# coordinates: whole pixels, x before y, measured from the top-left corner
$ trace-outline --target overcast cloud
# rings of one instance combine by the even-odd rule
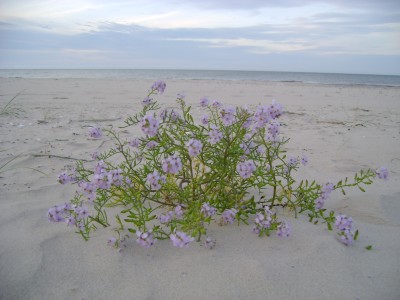
[[[331,72],[386,74],[400,74],[400,1],[378,1],[372,0],[334,1],[290,0],[280,1],[240,0],[203,0],[139,1],[71,0],[67,1],[41,0],[2,0],[0,4],[0,68],[135,68],[226,69]]]

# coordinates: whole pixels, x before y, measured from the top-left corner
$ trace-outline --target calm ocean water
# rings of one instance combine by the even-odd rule
[[[197,80],[207,79],[208,80],[228,80],[239,81],[248,80],[274,82],[296,82],[309,83],[332,84],[357,85],[372,85],[395,86],[400,86],[400,76],[388,75],[341,74],[329,73],[284,72],[260,71],[229,71],[207,70],[139,70],[121,69],[117,70],[107,69],[59,69],[44,70],[39,69],[31,70],[10,70],[0,69],[0,77],[11,78],[86,78],[141,79],[165,80],[172,79]]]

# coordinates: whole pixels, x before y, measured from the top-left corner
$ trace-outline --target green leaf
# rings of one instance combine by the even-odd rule
[[[327,222],[327,226],[329,231],[332,231],[332,226],[330,222]]]
[[[372,250],[372,245],[369,245],[364,248],[367,250]]]
[[[354,236],[354,240],[357,240],[358,238],[359,233],[357,229]]]

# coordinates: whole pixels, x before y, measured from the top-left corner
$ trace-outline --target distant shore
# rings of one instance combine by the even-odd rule
[[[244,81],[277,82],[290,82],[324,84],[357,85],[388,86],[400,86],[400,76],[392,75],[352,74],[328,73],[302,72],[255,71],[225,70],[194,70],[164,69],[160,70],[154,69],[55,69],[0,69],[0,78],[31,78],[54,79],[136,79],[165,80],[215,80]]]

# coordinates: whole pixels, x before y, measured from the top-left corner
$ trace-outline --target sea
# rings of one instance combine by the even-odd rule
[[[290,82],[347,85],[367,85],[390,86],[400,86],[400,76],[396,75],[378,75],[356,74],[322,73],[300,72],[257,71],[214,70],[179,70],[175,69],[171,70],[164,69],[160,70],[152,69],[0,69],[0,78],[55,78],[59,79],[68,78],[86,78],[137,79],[168,80],[172,79],[187,80],[220,80],[243,81],[280,82]]]

